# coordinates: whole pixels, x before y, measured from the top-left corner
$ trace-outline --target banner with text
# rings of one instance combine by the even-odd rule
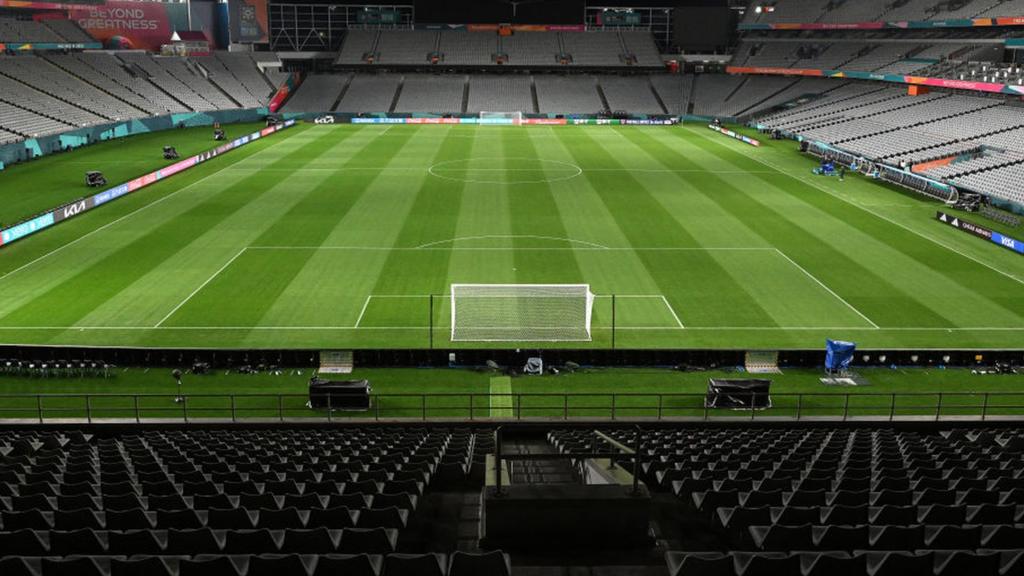
[[[188,30],[187,4],[181,3],[173,4],[156,2],[110,1],[102,5],[85,7],[77,7],[69,10],[69,17],[76,22],[88,33],[111,49],[142,49],[159,52],[161,45],[168,43],[174,30]]]

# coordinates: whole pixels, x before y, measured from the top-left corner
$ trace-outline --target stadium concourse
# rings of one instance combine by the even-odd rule
[[[1024,0],[413,1],[399,6],[295,0],[0,2],[0,576],[1024,576],[1024,231]]]

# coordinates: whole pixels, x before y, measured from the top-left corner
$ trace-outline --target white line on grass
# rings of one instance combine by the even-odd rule
[[[782,257],[838,300],[868,323],[875,329],[881,328],[863,313],[839,295],[815,276],[808,271],[779,249],[775,251]]]
[[[429,250],[446,251],[607,251],[630,252],[655,251],[681,252],[692,251],[776,251],[774,247],[604,247],[599,245],[578,247],[451,247],[430,246],[426,247],[384,247],[362,246],[326,245],[306,245],[284,246],[264,245],[260,246],[248,246],[252,250],[309,250],[394,251],[425,251]]]
[[[415,247],[421,249],[428,248],[442,244],[473,240],[504,239],[533,239],[555,241],[562,241],[570,243],[579,243],[593,248],[608,249],[608,247],[598,243],[561,237],[533,235],[481,235],[479,236],[468,236],[439,240],[423,244]]]
[[[153,330],[178,331],[196,331],[217,330],[226,331],[321,330],[325,331],[358,330],[429,330],[430,326],[361,326],[357,328],[350,326],[161,326],[157,327],[151,326],[0,326],[0,331],[119,331],[149,331]],[[685,331],[812,331],[816,330],[829,331],[843,330],[848,331],[891,332],[970,332],[983,331],[1006,332],[1023,332],[1024,327],[887,327],[876,328],[861,326],[687,326]],[[615,330],[665,330],[680,331],[677,326],[617,326]],[[593,326],[592,330],[611,330],[611,326]]]
[[[152,327],[154,328],[160,328],[165,321],[167,320],[204,288],[240,257],[248,249],[244,247],[230,259],[219,269],[176,306],[165,316],[159,322]]]
[[[944,243],[932,237],[905,225],[889,217],[879,213],[862,204],[846,198],[805,177],[795,175],[773,164],[754,155],[746,156],[793,179],[809,185],[867,213],[871,214],[896,226],[985,267],[1019,283],[1024,284],[1024,280],[1018,277]],[[704,135],[697,130],[691,131],[699,134],[706,139],[711,140],[708,136]]]
[[[352,328],[359,328],[364,315],[369,304],[371,300],[374,296],[372,294],[367,296],[364,302],[355,324]]]
[[[665,296],[661,294],[660,298],[667,308],[675,320],[678,325],[678,329],[685,329],[685,327],[681,321],[679,317]]]

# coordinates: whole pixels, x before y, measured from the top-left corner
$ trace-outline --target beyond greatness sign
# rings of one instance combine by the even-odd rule
[[[86,7],[77,7],[69,11],[69,18],[76,22],[93,37],[112,48],[133,49],[160,50],[160,46],[169,42],[174,29],[186,30],[188,26],[186,8],[184,4],[171,4],[155,2],[109,1],[102,5]]]

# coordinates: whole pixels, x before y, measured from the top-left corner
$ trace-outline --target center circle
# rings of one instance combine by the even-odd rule
[[[481,157],[477,158],[446,161],[435,164],[428,169],[429,174],[438,178],[460,182],[483,184],[535,184],[565,181],[580,176],[584,171],[576,164],[555,160],[520,157]]]

